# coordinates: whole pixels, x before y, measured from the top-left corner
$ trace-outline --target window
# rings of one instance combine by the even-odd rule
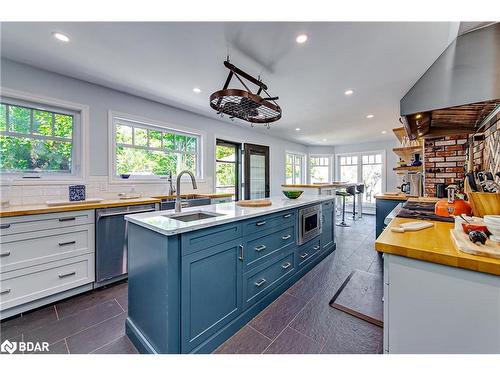
[[[303,162],[304,156],[300,154],[286,153],[285,174],[285,178],[286,184],[299,184],[303,183]]]
[[[310,169],[309,167],[310,175],[310,179],[311,183],[321,183],[330,182],[331,178],[330,177],[330,156],[321,156],[310,156]]]
[[[129,174],[151,176],[159,176],[166,175],[171,172],[174,176],[182,170],[188,170],[194,173],[197,177],[201,177],[200,158],[200,135],[185,133],[154,125],[147,124],[114,116],[113,121],[114,177]]]
[[[235,200],[239,200],[239,166],[240,144],[229,142],[217,139],[216,144],[216,193],[232,193]]]
[[[0,105],[0,173],[21,176],[36,173],[37,177],[47,176],[58,177],[74,177],[80,173],[81,147],[82,141],[80,121],[81,117],[80,112],[17,99],[2,97]]]
[[[362,155],[362,180],[365,185],[365,193],[363,196],[363,202],[374,204],[375,202],[375,194],[382,193],[382,177],[383,171],[382,154],[378,153],[365,155],[367,154]]]
[[[340,156],[340,181],[345,182],[349,182],[353,183],[358,182],[358,156]]]

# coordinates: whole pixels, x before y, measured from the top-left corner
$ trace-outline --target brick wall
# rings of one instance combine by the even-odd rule
[[[458,135],[456,136],[449,136],[426,139],[424,145],[424,156],[423,160],[425,173],[424,185],[425,195],[432,197],[436,195],[436,190],[435,186],[437,183],[456,184],[463,182],[464,176],[464,168],[466,156],[466,149],[467,135]]]
[[[485,126],[483,134],[485,138],[484,141],[474,141],[474,150],[473,154],[474,160],[474,169],[477,171],[490,171],[494,174],[500,171],[500,134],[499,130],[500,120],[500,113],[497,113]]]

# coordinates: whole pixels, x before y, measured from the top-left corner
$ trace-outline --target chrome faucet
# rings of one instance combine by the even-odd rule
[[[180,172],[177,176],[176,193],[175,208],[175,212],[181,212],[182,206],[182,202],[180,194],[180,186],[181,178],[183,174],[188,174],[191,178],[193,189],[197,189],[197,185],[195,177],[193,173],[188,170],[185,170]]]
[[[168,196],[169,195],[173,195],[176,191],[174,187],[173,186],[172,173],[171,170],[168,174],[167,181],[169,184]]]

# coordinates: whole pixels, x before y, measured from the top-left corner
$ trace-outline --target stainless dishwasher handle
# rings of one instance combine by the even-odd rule
[[[71,272],[66,274],[61,274],[59,275],[59,279],[61,279],[75,275],[76,275],[76,271]]]
[[[266,283],[266,279],[263,278],[261,279],[260,280],[255,282],[255,284],[254,282],[255,286],[260,287]]]
[[[10,256],[11,252],[9,250],[8,252],[0,253],[0,257],[5,257]]]
[[[109,217],[123,215],[128,215],[140,213],[151,212],[156,211],[153,209],[149,209],[151,210],[146,210],[128,211],[123,211],[114,213],[106,214],[100,214],[100,212],[97,216],[97,220],[104,217]]]
[[[1,295],[7,294],[11,292],[11,289],[7,289],[5,290],[0,292],[0,296]]]
[[[254,248],[256,250],[254,251],[260,252],[266,249],[266,245],[260,245],[262,246],[258,246]]]
[[[281,240],[287,240],[291,238],[292,236],[293,235],[289,234],[285,236],[280,237],[283,239]]]
[[[262,222],[257,222],[256,224],[257,226],[261,226],[266,224],[266,221],[260,221]]]
[[[303,259],[307,257],[308,257],[309,254],[307,253],[305,253],[299,256]]]
[[[76,244],[76,242],[74,239],[73,241],[63,242],[58,243],[58,244],[60,247],[69,245]]]
[[[288,262],[286,263],[281,266],[283,270],[284,269],[288,269],[291,265],[291,264],[292,263]]]

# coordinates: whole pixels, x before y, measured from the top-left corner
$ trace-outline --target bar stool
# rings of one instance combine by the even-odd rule
[[[359,184],[357,185],[356,186],[356,196],[360,198],[359,199],[358,205],[359,209],[358,218],[362,218],[362,204],[363,200],[362,197],[365,191],[365,185],[363,184]]]
[[[345,203],[346,197],[353,196],[354,196],[354,194],[353,189],[352,190],[350,186],[344,191],[336,191],[336,195],[342,197],[342,220],[341,222],[336,224],[338,226],[347,227],[351,226],[345,222]],[[355,190],[355,186],[351,186],[353,187]]]
[[[352,220],[355,221],[356,209],[356,185],[351,185],[353,186],[349,186],[346,188],[346,192],[350,195],[348,196],[353,196],[353,211]]]

